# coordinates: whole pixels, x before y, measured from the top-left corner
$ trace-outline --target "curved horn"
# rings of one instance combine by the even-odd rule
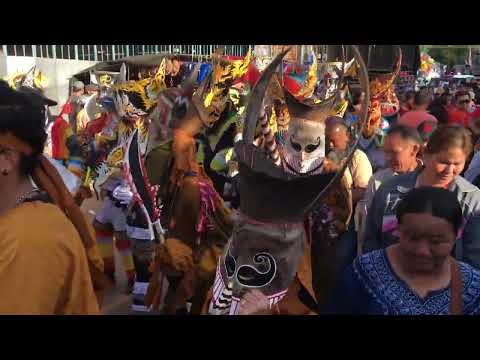
[[[355,58],[351,58],[353,59],[345,65],[345,76],[347,76],[354,77],[356,74],[357,62],[356,64]]]
[[[370,105],[370,92],[368,75],[368,71],[366,66],[357,47],[352,45],[352,49],[356,60],[359,65],[359,80],[361,89],[365,94],[365,98],[364,103],[362,107],[362,112],[360,120],[360,124],[363,124],[362,129],[359,131],[363,132],[363,130],[366,125],[368,118],[368,109]],[[358,143],[358,139],[354,146],[356,147]]]
[[[243,131],[243,139],[248,144],[254,142],[255,129],[257,124],[258,116],[261,110],[266,90],[274,73],[286,54],[290,51],[291,47],[289,47],[275,57],[275,58],[267,67],[263,72],[260,78],[257,82],[252,92],[249,103],[246,110],[246,114],[245,123]]]
[[[346,53],[345,48],[342,44],[342,66],[340,74],[340,77],[338,81],[337,86],[334,97],[334,101],[332,107],[329,109],[331,110],[336,106],[338,101],[340,97],[341,87],[345,74],[346,58]]]
[[[398,51],[397,60],[394,72],[396,78],[396,75],[397,77],[401,69],[402,60],[403,58],[403,54],[402,50],[400,46],[397,47]]]
[[[373,97],[379,96],[385,93],[395,80],[399,73],[401,68],[402,58],[402,51],[400,46],[397,46],[398,51],[397,60],[395,64],[394,72],[384,75],[378,76],[379,77],[371,82],[372,86],[371,92]]]
[[[368,114],[368,109],[370,102],[370,94],[369,85],[368,72],[367,68],[358,48],[354,45],[350,45],[354,54],[354,57],[359,65],[359,77],[361,88],[365,93],[365,98],[363,106],[362,111],[361,119],[357,120],[363,122],[363,126],[359,133],[361,133],[366,125]],[[356,141],[351,150],[349,155],[344,163],[342,167],[335,175],[328,184],[324,187],[305,210],[305,214],[309,214],[316,205],[321,197],[329,190],[330,186],[342,176],[349,163],[352,159],[355,151],[358,145],[360,136]]]
[[[398,75],[401,69],[402,59],[402,51],[400,46],[397,46],[397,58],[393,72],[390,74],[388,76],[385,80],[386,84],[386,88],[390,87]]]

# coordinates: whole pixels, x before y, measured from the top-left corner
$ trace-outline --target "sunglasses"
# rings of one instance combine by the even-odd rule
[[[465,100],[461,100],[460,99],[459,104],[466,104],[470,102],[470,100],[468,99],[463,99]]]

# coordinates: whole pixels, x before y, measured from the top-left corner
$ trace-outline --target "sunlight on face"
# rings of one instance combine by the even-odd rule
[[[416,158],[418,151],[418,145],[417,147],[411,142],[403,140],[400,135],[394,133],[385,137],[384,149],[385,159],[388,165],[394,172],[399,173],[404,173],[410,170],[413,164],[417,163]]]
[[[403,215],[399,226],[400,234],[399,241],[399,245],[405,265],[413,272],[430,272],[443,265],[444,262],[451,253],[456,237],[453,226],[446,220],[427,213],[410,213]]]
[[[426,170],[430,176],[436,183],[432,185],[446,186],[452,182],[456,176],[460,175],[464,168],[467,157],[463,149],[456,147],[452,147],[448,149],[435,154],[425,154],[425,162]]]

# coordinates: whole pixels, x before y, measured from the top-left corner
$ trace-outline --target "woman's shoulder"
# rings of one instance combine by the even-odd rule
[[[25,259],[31,257],[41,257],[53,262],[53,259],[64,259],[61,254],[76,254],[83,248],[81,239],[74,226],[62,211],[55,205],[39,201],[33,201],[24,203],[10,211],[0,218],[0,240],[3,240],[3,245],[21,252]]]
[[[363,287],[370,290],[383,282],[388,274],[388,267],[384,248],[369,252],[358,257],[354,260],[350,268],[350,276],[360,283],[361,283]]]
[[[375,299],[376,287],[369,278],[371,272],[369,270],[372,259],[376,257],[380,252],[374,251],[361,256],[355,259],[353,263],[344,270],[337,284],[335,292],[334,301],[330,305],[327,312],[338,314],[358,314],[383,313],[383,310],[378,305]]]
[[[11,228],[23,232],[34,233],[39,236],[46,234],[53,234],[61,229],[63,233],[68,232],[76,232],[74,226],[58,206],[42,201],[32,201],[30,202],[26,202],[16,208],[8,214],[6,220],[11,224]],[[28,226],[23,225],[28,224]]]
[[[476,211],[480,211],[480,189],[476,186],[471,183],[461,176],[457,176],[454,180],[454,187],[450,190],[457,192],[460,202],[464,202],[468,203],[469,207]]]
[[[480,271],[474,267],[466,263],[459,261],[459,265],[464,287],[463,295],[464,305],[464,314],[480,314]]]
[[[463,193],[471,193],[473,197],[477,199],[478,200],[480,200],[480,189],[476,186],[471,183],[463,177],[461,176],[456,176],[454,180],[455,187]]]
[[[378,268],[377,264],[385,264],[385,249],[380,249],[371,251],[360,256],[355,259],[353,263],[353,267],[356,272],[359,270],[368,271],[374,268]]]
[[[355,259],[351,266],[344,273],[343,283],[349,285],[350,295],[358,297],[353,301],[363,303],[355,305],[362,309],[357,313],[374,313],[383,314],[388,312],[387,308],[385,305],[385,299],[389,297],[390,290],[395,288],[395,279],[390,270],[390,269],[384,248],[366,253]]]
[[[363,150],[357,148],[354,152],[352,158],[352,162],[354,162],[358,164],[363,164],[367,163],[370,164],[370,160],[369,160],[367,155],[366,154]]]

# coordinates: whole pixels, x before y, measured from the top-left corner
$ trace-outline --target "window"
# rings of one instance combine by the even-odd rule
[[[167,53],[197,57],[207,56],[220,47],[223,47],[225,55],[230,56],[245,56],[248,50],[250,45],[217,45],[184,44],[180,45],[4,45],[7,56],[34,56],[44,58],[51,58],[93,61],[110,61],[130,56],[139,56],[149,54]],[[473,55],[473,62],[480,65],[480,50],[474,50]],[[317,46],[317,52],[320,58],[327,48]]]
[[[83,45],[77,45],[78,53],[78,60],[84,60],[84,49]]]
[[[14,48],[14,52],[15,56],[24,56],[24,49],[22,45],[15,45]]]
[[[53,58],[54,58],[53,45],[46,45],[46,57],[44,54],[44,57]]]
[[[75,45],[69,45],[68,48],[68,59],[73,59],[73,60],[77,59],[77,54],[75,50]]]
[[[57,48],[56,53],[57,58],[66,59],[68,59],[68,46],[66,45],[60,45],[62,46],[57,45],[56,48]]]
[[[25,45],[25,56],[29,56],[29,57],[33,56],[33,46],[31,45]]]

